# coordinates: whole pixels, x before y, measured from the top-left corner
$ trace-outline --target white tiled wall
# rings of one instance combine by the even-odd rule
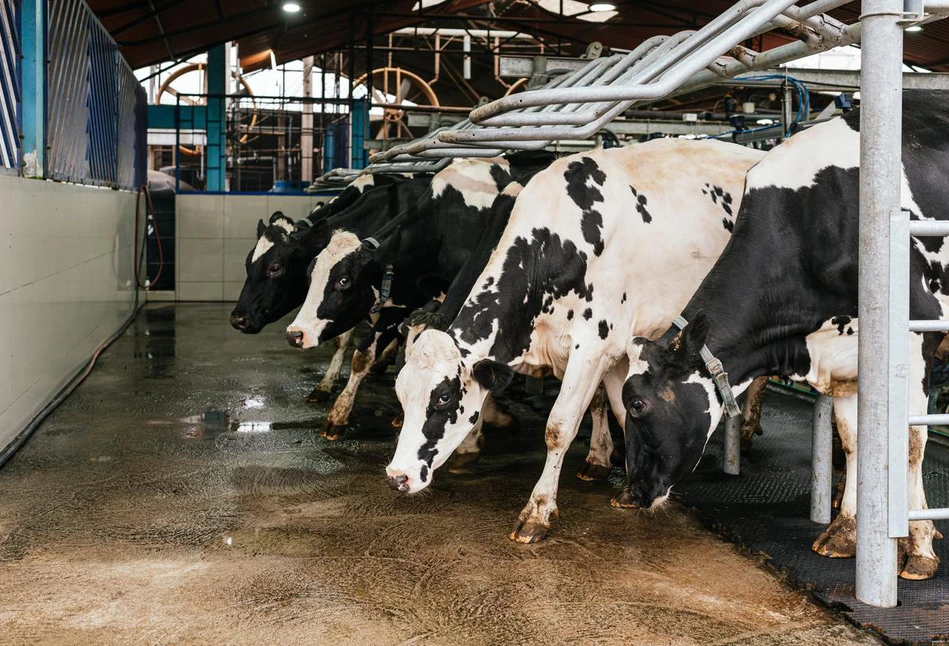
[[[0,218],[0,448],[10,442],[91,356],[97,346],[120,326],[134,309],[133,252],[135,194],[127,192],[0,176],[0,194],[4,203]]]
[[[258,219],[267,221],[273,212],[279,210],[295,220],[305,218],[313,208],[327,200],[326,196],[248,195],[215,195],[185,194],[176,197],[176,277],[177,299],[184,301],[236,301],[245,278],[244,262],[248,253],[255,245]]]

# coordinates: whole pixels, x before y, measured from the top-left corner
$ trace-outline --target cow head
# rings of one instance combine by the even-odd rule
[[[259,220],[257,233],[258,241],[246,258],[246,278],[237,303],[231,314],[230,321],[233,327],[242,332],[256,334],[266,325],[275,321],[286,315],[302,302],[306,293],[305,270],[310,261],[326,243],[329,233],[325,221],[318,222],[309,228],[297,229],[292,220],[277,211],[271,216],[269,225]]]
[[[629,347],[630,370],[622,392],[623,402],[627,412],[625,427],[627,454],[627,484],[618,501],[624,505],[649,508],[662,503],[668,496],[673,486],[692,472],[700,460],[709,436],[721,417],[721,405],[700,353],[708,331],[708,319],[704,313],[700,313],[667,345],[638,338],[632,340]]]
[[[486,360],[474,360],[464,357],[450,334],[434,329],[427,329],[419,333],[414,342],[406,351],[406,361],[396,380],[396,393],[404,411],[404,419],[395,454],[386,471],[390,485],[402,492],[414,493],[430,485],[433,471],[443,464],[473,428],[478,420],[483,403],[489,392],[502,390],[510,383],[513,373],[508,365]]]
[[[304,303],[293,322],[287,327],[287,338],[291,345],[302,348],[313,347],[354,327],[369,314],[378,296],[378,290],[382,277],[382,269],[376,258],[378,250],[366,245],[353,233],[342,229],[333,233],[326,247],[313,261],[308,270],[309,286]]]

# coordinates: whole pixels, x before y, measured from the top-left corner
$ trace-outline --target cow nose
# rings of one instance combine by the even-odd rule
[[[391,475],[387,476],[387,479],[389,486],[396,490],[404,493],[409,491],[408,476],[404,474],[397,475]]]
[[[233,312],[230,317],[230,324],[236,329],[240,331],[246,330],[248,326],[248,319],[246,315]]]
[[[295,347],[302,348],[304,340],[304,333],[301,331],[290,331],[288,330],[286,334],[287,340],[290,345]]]

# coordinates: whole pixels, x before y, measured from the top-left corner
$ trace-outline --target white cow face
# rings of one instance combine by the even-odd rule
[[[395,455],[386,470],[390,485],[402,492],[413,493],[425,488],[432,481],[432,472],[444,463],[477,423],[484,400],[489,392],[501,390],[509,384],[513,374],[508,365],[486,360],[472,362],[462,355],[453,338],[446,332],[430,329],[420,333],[406,353],[406,362],[396,380],[396,392],[404,411],[404,420]]]

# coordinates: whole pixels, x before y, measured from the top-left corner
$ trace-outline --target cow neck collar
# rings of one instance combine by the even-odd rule
[[[370,310],[370,314],[378,313],[389,299],[391,292],[392,281],[394,276],[394,269],[392,263],[387,263],[384,267],[383,277],[378,298]],[[377,250],[381,244],[373,237],[367,237],[362,242],[363,245],[373,250]]]
[[[724,370],[722,362],[711,353],[707,346],[703,344],[700,353],[707,369],[711,375],[724,404],[726,415],[730,418],[738,416],[741,412],[729,382],[728,375]],[[671,323],[680,330],[684,330],[689,323],[683,316],[677,316]]]

